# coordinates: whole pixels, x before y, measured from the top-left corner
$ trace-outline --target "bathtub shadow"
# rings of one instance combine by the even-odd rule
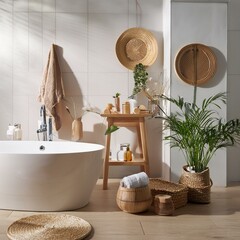
[[[93,239],[95,231],[92,225],[91,224],[92,229],[89,235],[83,239],[88,240]]]
[[[76,210],[76,212],[119,212],[121,211],[118,207],[116,203],[116,196],[120,180],[116,179],[113,183],[112,181],[108,183],[108,188],[107,190],[103,190],[102,179],[99,179],[90,198],[90,200],[88,204],[84,207]]]

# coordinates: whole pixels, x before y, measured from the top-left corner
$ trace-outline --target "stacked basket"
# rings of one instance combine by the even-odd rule
[[[187,166],[183,166],[183,172],[180,178],[179,182],[184,185],[188,187],[188,200],[189,202],[202,203],[209,203],[210,201],[210,194],[212,185],[212,181],[211,181],[209,172],[209,168],[199,173],[192,173],[187,171]]]
[[[178,184],[166,181],[159,178],[153,178],[149,179],[149,186],[151,190],[151,195],[152,193],[153,199],[156,195],[161,194],[166,194],[171,196],[174,206],[175,209],[182,207],[186,205],[188,201],[188,188],[185,186],[181,184]]]

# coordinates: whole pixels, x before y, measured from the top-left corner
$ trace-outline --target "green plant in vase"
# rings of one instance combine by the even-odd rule
[[[134,86],[133,90],[132,95],[131,97],[146,89],[147,82],[148,78],[148,72],[146,70],[146,66],[145,66],[141,63],[140,63],[136,65],[133,72],[134,76]]]
[[[120,112],[120,93],[118,92],[113,96],[115,103],[116,111],[119,112]]]
[[[141,63],[140,63],[136,65],[133,72],[134,76],[134,88],[132,94],[129,98],[134,98],[135,95],[141,92],[141,91],[146,89],[146,86],[148,78],[148,72],[146,71],[146,67]],[[109,127],[108,127],[105,133],[105,135],[110,134],[113,132],[114,132],[119,129],[117,126],[113,125]],[[112,97],[115,98],[119,97],[120,93],[117,97],[117,92],[116,95]]]
[[[156,110],[151,113],[158,115],[159,112],[164,112],[160,105],[159,101],[164,91],[165,87],[162,83],[161,81],[153,81],[151,77],[150,78],[145,66],[141,63],[140,63],[135,66],[134,71],[134,86],[132,94],[129,98],[134,98],[134,96],[141,92],[148,98],[148,101],[152,104],[150,105],[156,106]],[[154,90],[151,85],[150,87],[148,83],[154,82],[154,85],[157,85]]]

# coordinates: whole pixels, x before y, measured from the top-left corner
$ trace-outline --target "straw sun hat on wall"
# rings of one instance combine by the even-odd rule
[[[155,61],[157,57],[158,53],[158,45],[156,40],[153,34],[149,31],[143,28],[130,28],[121,34],[116,43],[116,54],[121,64],[127,68],[132,70],[135,68],[136,64],[141,63],[146,66],[148,66],[152,65]]]

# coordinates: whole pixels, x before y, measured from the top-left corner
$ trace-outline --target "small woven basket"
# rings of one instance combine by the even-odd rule
[[[149,181],[149,185],[153,199],[156,195],[161,194],[166,194],[171,196],[174,206],[175,209],[182,207],[186,205],[188,200],[188,188],[185,186],[181,184],[178,184],[166,181],[159,178],[150,178]]]
[[[182,174],[180,178],[179,183],[180,183],[188,187],[188,200],[189,202],[202,203],[210,203],[210,196],[212,184],[212,180],[210,178],[209,168],[208,168],[203,171],[199,173],[191,173],[187,171],[187,166],[185,166],[184,165]]]
[[[149,186],[148,185],[144,187],[134,188],[127,188],[119,186],[117,193],[116,200],[118,206],[122,211],[130,213],[138,213],[143,212],[149,209],[151,205],[152,201],[152,198]]]

